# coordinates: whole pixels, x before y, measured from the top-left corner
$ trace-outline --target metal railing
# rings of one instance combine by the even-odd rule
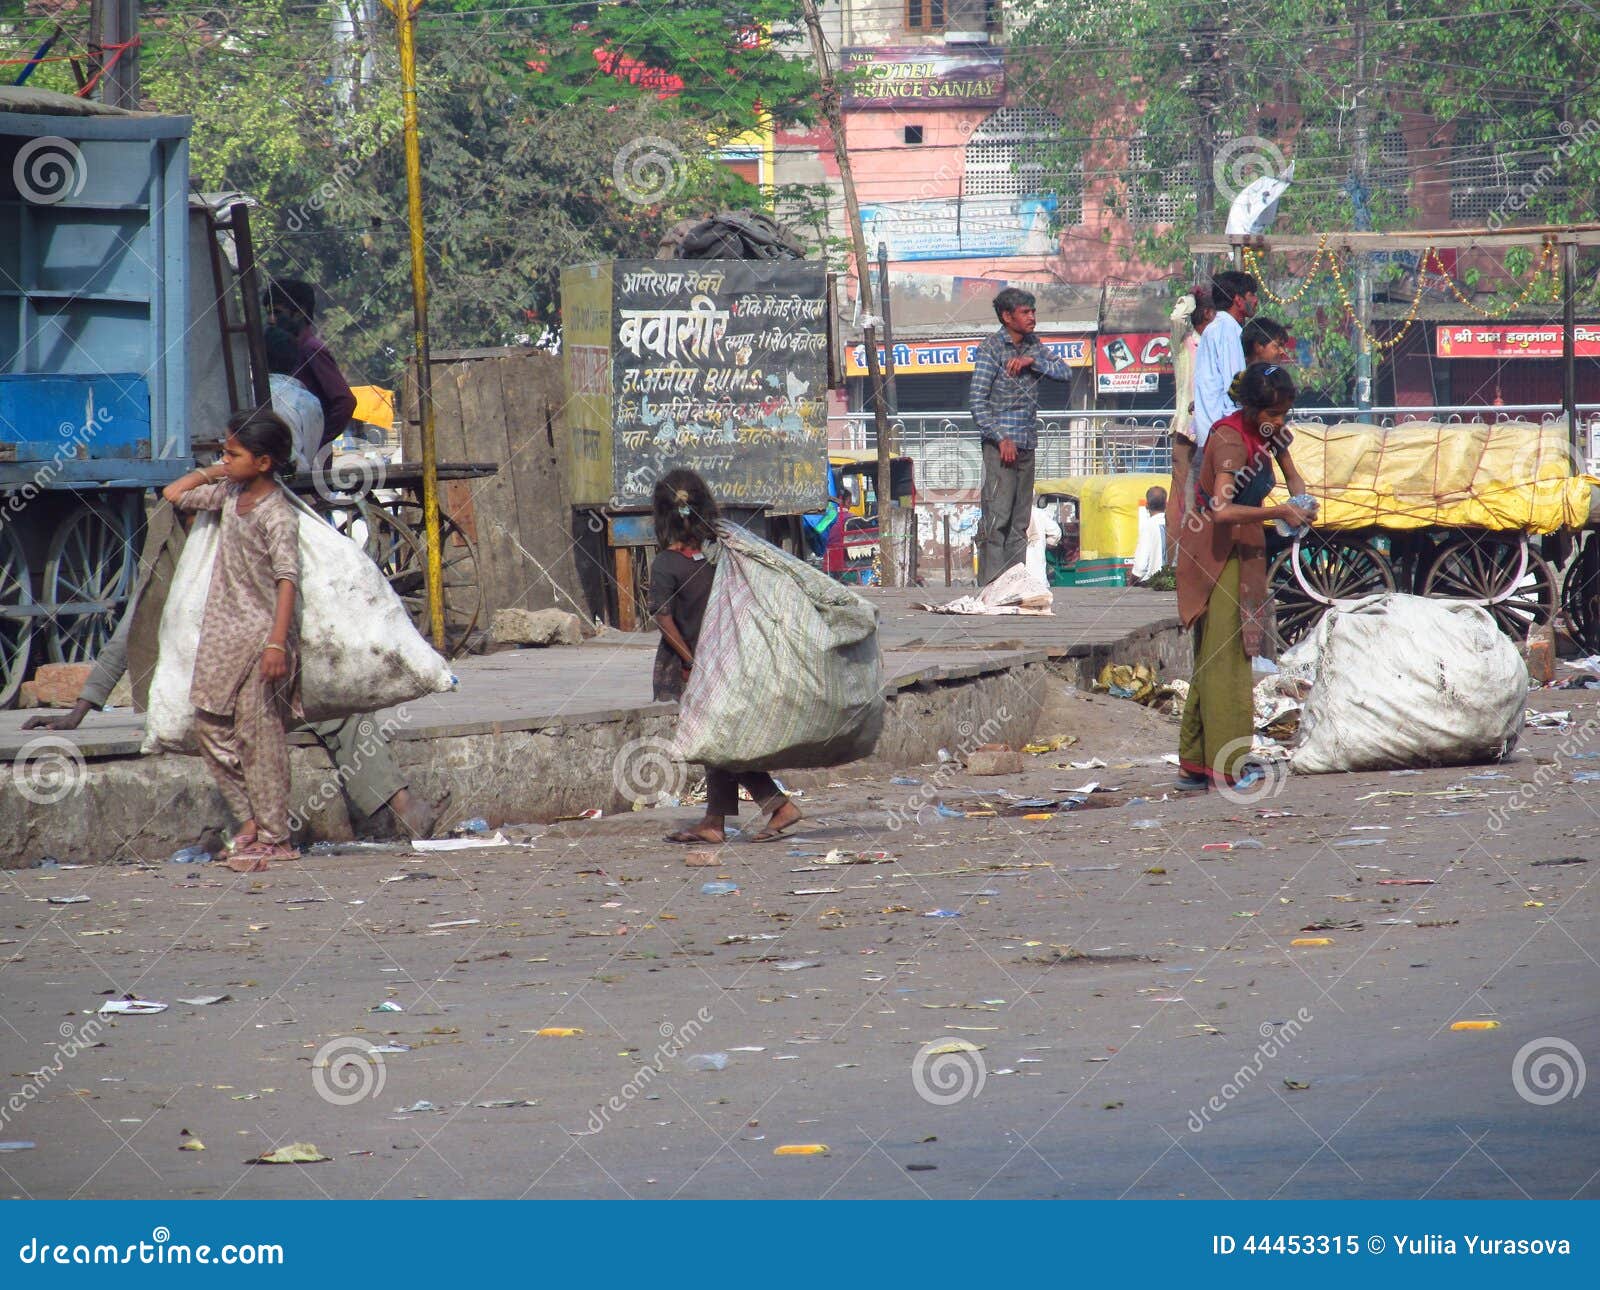
[[[1098,474],[1169,473],[1171,468],[1170,429],[1173,410],[1139,411],[1068,410],[1041,412],[1035,463],[1035,479]],[[981,443],[969,412],[902,413],[890,419],[896,453],[912,458],[919,492],[933,494],[977,492],[982,480]],[[1327,424],[1369,418],[1381,428],[1429,420],[1448,422],[1526,420],[1547,423],[1565,420],[1559,403],[1492,406],[1385,406],[1362,410],[1352,407],[1296,408],[1291,422]],[[857,451],[875,451],[877,438],[872,413],[862,412],[831,420],[832,443]],[[1597,456],[1594,441],[1600,437],[1600,404],[1579,404],[1578,412],[1585,429],[1585,451]]]

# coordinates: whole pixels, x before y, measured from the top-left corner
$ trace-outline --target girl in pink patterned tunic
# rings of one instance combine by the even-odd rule
[[[259,410],[231,417],[222,462],[190,473],[164,489],[164,497],[180,510],[221,512],[221,531],[202,622],[190,696],[195,708],[195,733],[201,752],[229,807],[242,823],[226,861],[235,872],[257,872],[273,861],[300,857],[289,836],[289,770],[286,730],[300,721],[297,657],[298,516],[275,476],[294,469],[293,437],[286,423],[271,411]]]

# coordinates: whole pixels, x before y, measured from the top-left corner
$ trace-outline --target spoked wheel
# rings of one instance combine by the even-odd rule
[[[0,520],[0,708],[8,707],[14,700],[26,673],[35,620],[29,612],[35,604],[26,555],[19,537],[12,526]]]
[[[1323,534],[1313,530],[1274,557],[1268,569],[1268,600],[1272,613],[1269,620],[1273,643],[1280,651],[1309,635],[1333,601],[1395,591],[1394,571],[1386,557],[1368,540],[1336,534]]]
[[[426,538],[421,505],[405,501],[382,503],[370,496],[328,512],[334,527],[357,543],[378,566],[406,608],[419,632],[432,641],[428,603]],[[475,547],[450,516],[440,513],[446,653],[452,659],[462,653],[482,611]]]
[[[1475,535],[1456,538],[1442,547],[1429,568],[1420,591],[1424,596],[1464,600],[1487,607],[1504,633],[1519,643],[1525,640],[1531,627],[1552,622],[1558,599],[1557,576],[1546,561],[1529,547],[1525,534],[1514,537]]]
[[[46,646],[52,661],[59,663],[92,662],[115,630],[133,587],[137,571],[139,511],[137,496],[108,498],[84,495],[80,504],[67,515],[51,540],[44,570],[41,600],[52,608]],[[87,607],[97,603],[109,606],[98,611]]]
[[[1600,540],[1600,536],[1589,534],[1569,567],[1562,586],[1562,604],[1580,645],[1588,651],[1600,653],[1600,557],[1600,553],[1587,549]]]

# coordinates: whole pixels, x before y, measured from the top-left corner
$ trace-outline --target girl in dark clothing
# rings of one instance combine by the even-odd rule
[[[661,633],[652,675],[655,702],[679,702],[689,680],[715,573],[703,550],[715,538],[717,506],[704,480],[690,470],[673,470],[658,480],[653,492],[654,525],[659,552],[650,568],[649,607]],[[687,844],[724,843],[726,817],[738,815],[738,788],[745,788],[767,818],[752,841],[769,842],[791,829],[801,818],[799,810],[766,772],[734,772],[707,765],[707,813],[697,825],[669,834],[668,841]]]

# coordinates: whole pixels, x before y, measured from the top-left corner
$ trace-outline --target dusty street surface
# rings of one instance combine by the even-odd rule
[[[37,1146],[0,1152],[0,1187],[17,1196],[169,1197],[970,1196],[1589,1196],[1600,1194],[1600,1118],[1573,1088],[1572,1058],[1600,1061],[1596,814],[1600,737],[1531,730],[1504,766],[1295,780],[1252,800],[1167,800],[1175,725],[1128,702],[1061,696],[1044,721],[1078,742],[1027,760],[1025,775],[982,779],[934,766],[904,768],[920,785],[842,779],[804,794],[808,826],[772,846],[728,845],[707,868],[659,839],[690,807],[554,825],[528,847],[421,854],[391,848],[315,856],[252,878],[177,864],[18,870],[0,878],[1,1139]],[[1060,797],[1091,779],[1105,787],[1075,810],[1019,809],[1001,795]],[[331,1161],[296,1167],[243,1163],[290,1143],[314,1143]],[[1595,718],[1594,691],[1535,694],[1535,706]],[[169,1005],[156,1015],[94,1018],[101,1003],[128,995]],[[824,864],[832,851],[889,853],[888,863]],[[825,1156],[773,1154],[803,1144],[827,1144]],[[1498,1021],[1498,1029],[1451,1030],[1463,1020]]]

